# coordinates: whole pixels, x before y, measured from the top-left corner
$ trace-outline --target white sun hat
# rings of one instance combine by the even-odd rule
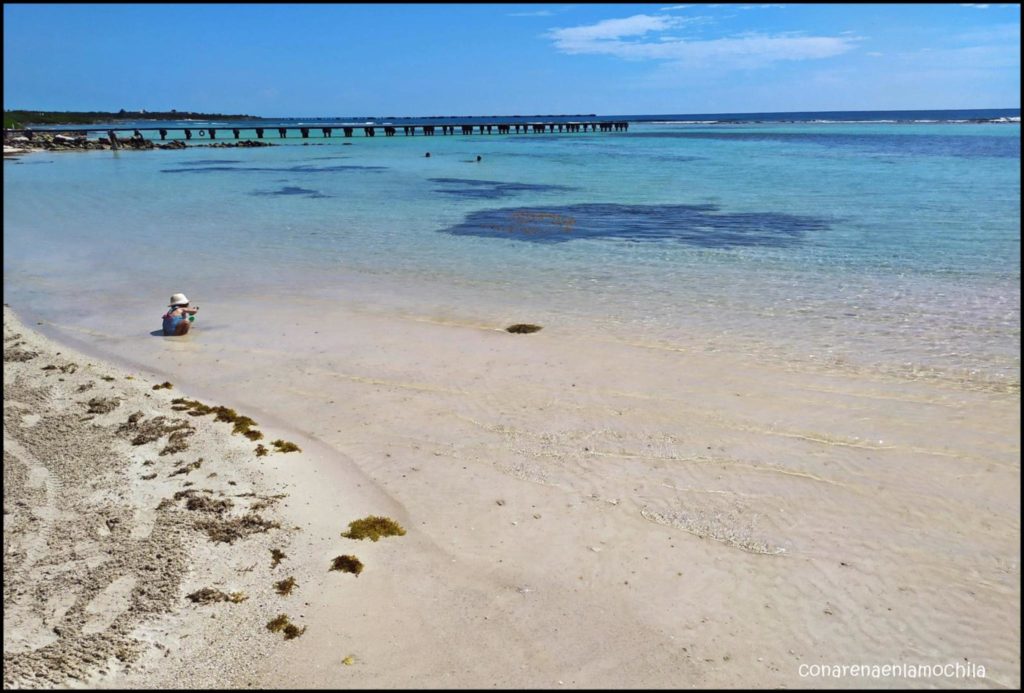
[[[170,306],[180,305],[189,303],[189,301],[185,294],[181,293],[175,293],[170,298]]]

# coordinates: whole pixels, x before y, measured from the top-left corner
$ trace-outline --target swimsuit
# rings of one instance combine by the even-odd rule
[[[169,311],[162,317],[163,321],[163,334],[166,336],[174,336],[177,328],[181,321],[185,319],[185,315],[172,316]]]

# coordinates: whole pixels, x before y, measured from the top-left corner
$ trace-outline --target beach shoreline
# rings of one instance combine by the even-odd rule
[[[235,331],[230,338],[202,328],[183,340],[106,341],[93,334],[62,332],[123,365],[145,382],[173,381],[177,395],[235,407],[304,451],[246,460],[267,494],[289,493],[276,507],[284,526],[304,528],[290,536],[289,561],[271,573],[267,552],[249,573],[218,577],[227,589],[249,588],[251,599],[238,604],[175,607],[165,632],[181,634],[216,608],[217,631],[206,635],[208,666],[195,667],[189,681],[239,686],[635,686],[852,685],[857,679],[802,679],[799,664],[841,661],[868,663],[968,660],[985,664],[988,678],[967,685],[1013,685],[1020,680],[1014,605],[1019,605],[1019,461],[1019,404],[1011,394],[959,391],[947,384],[770,369],[716,353],[678,352],[583,340],[555,324],[528,335],[365,312],[338,303],[308,318],[296,313],[291,332],[311,332],[306,344],[285,354]],[[111,674],[116,682],[178,681],[189,660],[158,657],[155,645],[133,670]],[[374,544],[340,538],[348,521],[370,514],[389,514],[409,532]],[[286,643],[263,628],[276,608],[309,629]],[[356,554],[368,567],[358,578],[326,570],[331,559],[343,553]],[[294,596],[281,598],[271,587],[284,567],[299,582]],[[192,563],[196,576],[213,567],[202,552]],[[228,443],[253,445],[217,423]],[[38,382],[54,371],[25,371],[24,379]],[[922,680],[888,680],[893,686],[920,685]]]

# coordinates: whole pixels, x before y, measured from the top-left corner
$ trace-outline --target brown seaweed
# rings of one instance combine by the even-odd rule
[[[279,439],[271,442],[271,444],[276,448],[278,452],[286,453],[291,452],[301,452],[301,448],[293,443]]]
[[[275,583],[274,582],[275,589],[279,595],[286,596],[290,594],[297,585],[295,577],[291,576]]]
[[[515,324],[506,328],[507,332],[515,334],[523,334],[536,332],[542,330],[542,326],[531,324]]]
[[[342,555],[333,559],[332,564],[328,571],[337,571],[355,574],[357,577],[364,570],[364,565],[357,557],[350,555]]]
[[[405,535],[406,531],[401,525],[387,517],[377,516],[369,516],[349,523],[349,531],[341,534],[341,537],[360,540],[368,538],[375,542],[382,537]]]

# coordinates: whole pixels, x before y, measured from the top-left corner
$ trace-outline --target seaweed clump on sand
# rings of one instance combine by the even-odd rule
[[[377,516],[369,516],[349,523],[349,531],[341,534],[341,537],[360,540],[368,538],[375,542],[382,537],[393,536],[403,536],[406,532],[402,526],[389,518]]]
[[[297,585],[295,577],[291,576],[275,583],[275,588],[278,594],[284,596],[290,595],[293,590]]]
[[[193,471],[201,467],[204,458],[199,458],[193,462],[185,464],[185,462],[174,469],[168,476],[168,478],[178,475],[188,475]]]
[[[364,564],[356,557],[351,555],[342,555],[333,559],[332,565],[329,571],[338,571],[355,574],[357,578],[364,568]]]
[[[541,330],[542,326],[531,324],[515,324],[506,328],[507,332],[515,334],[523,334],[536,332]]]
[[[301,636],[305,631],[307,627],[299,628],[291,623],[289,619],[284,613],[269,621],[266,627],[272,632],[283,632],[285,639],[292,639]]]
[[[262,444],[258,444],[255,449],[255,453],[257,457],[261,457],[265,456],[269,454],[269,450]]]
[[[4,361],[23,362],[30,360],[38,356],[38,352],[22,349],[17,346],[4,351]]]
[[[183,498],[187,498],[186,505],[187,510],[223,515],[234,507],[234,503],[229,499],[217,499],[210,496],[210,492],[205,490],[200,492],[194,489],[187,489],[185,490],[176,492],[173,497],[175,501],[179,500]]]
[[[286,453],[291,452],[301,452],[301,448],[295,444],[291,442],[279,439],[271,442],[271,444],[276,448],[278,452]]]
[[[243,592],[239,592],[225,593],[217,589],[206,587],[186,596],[194,603],[204,604],[227,601],[236,604],[246,600],[249,597]]]
[[[272,548],[271,553],[272,561],[271,568],[275,568],[287,555],[281,550],[276,548]]]
[[[193,416],[200,416],[210,414],[214,409],[196,400],[189,400],[185,398],[176,398],[172,400],[172,409],[179,411],[186,411]]]
[[[250,417],[238,414],[234,409],[222,406],[210,406],[196,400],[189,400],[185,398],[177,398],[172,401],[174,411],[186,411],[193,416],[202,416],[215,413],[215,421],[233,423],[232,434],[241,434],[253,441],[263,439],[263,433],[253,428],[257,423]]]
[[[131,437],[131,443],[136,446],[154,442],[167,435],[179,430],[190,430],[192,427],[190,423],[184,420],[177,419],[169,420],[163,416],[157,416],[149,420],[143,420],[143,413],[139,411],[129,416],[127,421],[116,429],[119,434]]]
[[[266,532],[272,529],[281,528],[278,523],[266,520],[254,513],[249,513],[241,517],[224,520],[211,518],[197,523],[197,527],[206,533],[210,541],[232,544],[235,540],[243,538],[253,534]]]
[[[88,413],[93,414],[103,414],[111,412],[120,405],[120,401],[117,397],[112,398],[94,397],[87,402],[88,409]]]
[[[160,384],[152,386],[152,390],[168,389],[173,389],[173,384],[167,381]]]
[[[168,442],[164,449],[159,452],[160,456],[181,452],[187,449],[188,445],[186,439],[189,436],[194,434],[194,429],[189,428],[187,429],[180,429],[171,433],[168,439]]]

